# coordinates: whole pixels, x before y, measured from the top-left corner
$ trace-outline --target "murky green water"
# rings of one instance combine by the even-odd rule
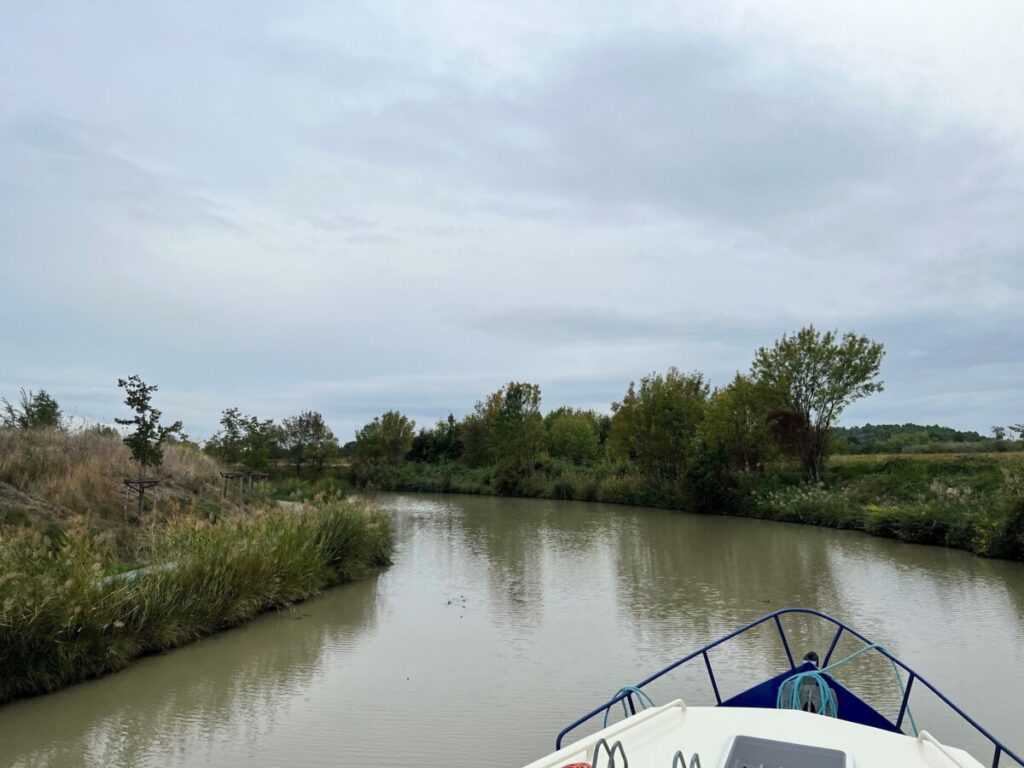
[[[1024,749],[1024,565],[979,559],[943,549],[904,545],[859,534],[782,524],[581,503],[438,496],[383,496],[381,502],[394,511],[398,541],[396,565],[374,579],[340,588],[306,604],[168,654],[142,660],[123,673],[0,709],[0,766],[439,766],[520,765],[548,751],[561,727],[625,685],[740,624],[782,605],[815,607],[843,618],[905,659],[1019,751]],[[732,670],[741,667],[752,674],[782,670],[785,658],[771,630],[712,655],[724,694],[738,692],[748,677]],[[869,690],[878,706],[894,708],[899,694],[890,668],[859,661],[845,669],[846,679]],[[702,667],[694,665],[651,688],[657,702],[680,696],[695,704],[713,700]],[[911,699],[918,722],[949,742],[975,746],[966,729],[941,716],[934,700],[917,694]],[[793,621],[794,652],[826,648],[829,635],[806,621]],[[991,751],[976,749],[986,763]]]

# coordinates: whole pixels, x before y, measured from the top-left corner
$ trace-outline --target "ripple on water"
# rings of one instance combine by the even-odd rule
[[[935,548],[910,546],[849,532],[595,504],[475,497],[386,495],[380,500],[395,516],[397,563],[379,575],[175,652],[142,660],[124,673],[0,709],[0,764],[22,767],[47,765],[218,766],[476,766],[482,753],[514,766],[547,752],[560,727],[627,683],[771,609],[800,604],[835,614],[893,649],[1012,743],[1024,705],[1024,567]],[[771,627],[710,654],[725,695],[740,690],[752,675],[774,672],[786,661]],[[860,659],[841,674],[883,707],[893,707],[899,696],[890,670]],[[714,700],[700,664],[682,668],[650,689],[657,702],[680,696],[696,704]],[[831,635],[807,622],[787,619],[795,652],[826,647]],[[965,736],[928,701],[914,699],[915,713],[955,736]],[[841,643],[838,656],[856,647]]]

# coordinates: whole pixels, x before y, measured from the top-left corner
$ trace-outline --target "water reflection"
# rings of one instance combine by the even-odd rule
[[[277,711],[285,702],[311,687],[324,672],[331,652],[357,653],[361,638],[374,627],[378,577],[334,590],[330,597],[267,616],[248,626],[209,638],[199,644],[140,661],[133,669],[44,697],[17,702],[0,711],[0,753],[6,766],[133,765],[192,764],[197,746],[223,739],[258,739],[271,729]]]
[[[281,764],[391,766],[476,766],[481,754],[499,754],[512,766],[548,751],[559,728],[618,689],[758,615],[786,605],[804,605],[835,614],[887,645],[1013,743],[1024,706],[1024,567],[939,549],[904,545],[858,534],[763,522],[583,503],[481,497],[384,495],[380,499],[394,514],[398,547],[395,566],[373,580],[335,590],[296,609],[179,651],[144,661],[123,674],[0,710],[0,765],[276,766]],[[772,624],[710,654],[724,695],[736,694],[756,676],[785,668],[786,658]],[[883,662],[862,657],[842,669],[840,677],[891,712],[899,701],[898,685]],[[714,701],[702,663],[675,672],[651,690],[657,702],[680,696],[696,704]],[[807,618],[785,619],[794,654],[827,648],[833,631]],[[913,711],[933,729],[967,739],[965,728],[944,721],[935,703],[915,693]],[[836,650],[836,659],[856,649],[857,644],[845,639]]]

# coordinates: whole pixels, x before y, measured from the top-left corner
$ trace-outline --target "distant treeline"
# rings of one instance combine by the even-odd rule
[[[1024,450],[1024,440],[1006,438],[1021,435],[1019,425],[992,428],[993,437],[987,437],[975,431],[962,431],[936,425],[921,425],[909,423],[901,425],[887,424],[874,425],[870,424],[857,427],[835,427],[834,432],[834,448],[836,454],[953,453],[1003,452],[1014,450]]]

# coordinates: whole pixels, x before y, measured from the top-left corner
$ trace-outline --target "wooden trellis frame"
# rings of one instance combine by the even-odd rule
[[[130,491],[135,491],[138,496],[138,512],[137,519],[141,519],[144,512],[144,499],[146,490],[159,484],[159,480],[155,478],[140,477],[138,478],[126,478],[122,480],[126,488],[124,514],[127,519],[128,500]]]

